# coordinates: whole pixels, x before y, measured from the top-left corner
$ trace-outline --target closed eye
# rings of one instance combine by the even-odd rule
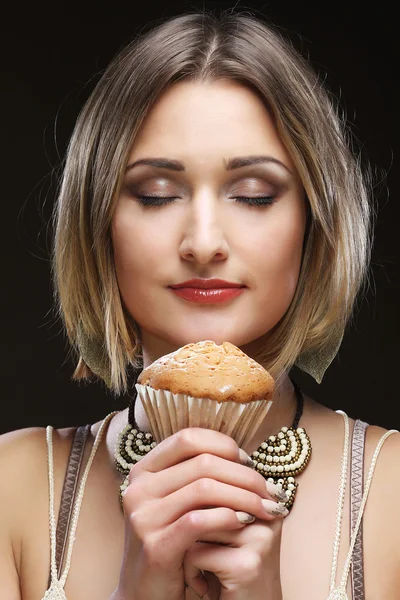
[[[266,196],[262,197],[237,197],[233,198],[236,202],[246,204],[250,206],[267,206],[273,204],[275,200],[275,196]],[[173,197],[145,196],[137,196],[140,203],[144,207],[165,205],[173,202],[177,198]]]

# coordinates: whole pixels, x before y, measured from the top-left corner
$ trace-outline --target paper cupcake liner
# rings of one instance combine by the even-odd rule
[[[157,443],[184,428],[191,427],[201,427],[219,431],[233,438],[240,447],[246,445],[253,437],[270,408],[272,401],[261,400],[244,403],[230,401],[220,402],[206,398],[198,398],[182,394],[175,394],[166,390],[155,390],[151,386],[136,384],[137,391],[149,420],[152,435]]]

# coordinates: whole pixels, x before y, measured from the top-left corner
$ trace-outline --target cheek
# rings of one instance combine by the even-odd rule
[[[301,264],[304,233],[304,220],[301,215],[291,215],[287,218],[271,221],[263,234],[257,241],[257,253],[255,253],[256,267],[260,278],[258,284],[264,289],[268,288],[279,300],[291,300],[296,288]]]
[[[154,221],[149,221],[147,225],[144,219],[139,220],[134,213],[135,211],[123,207],[114,214],[112,226],[112,238],[114,257],[118,280],[122,287],[129,279],[129,286],[135,286],[136,280],[132,277],[141,275],[137,280],[141,281],[154,275],[154,270],[159,270],[162,265],[161,257],[166,255],[166,246],[170,241],[167,235],[161,237],[159,228],[154,232]]]

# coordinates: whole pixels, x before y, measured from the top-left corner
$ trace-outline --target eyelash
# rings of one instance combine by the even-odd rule
[[[268,206],[273,204],[275,200],[275,196],[267,196],[263,197],[236,197],[234,198],[238,203],[247,204],[250,206]],[[175,197],[142,196],[137,196],[138,199],[141,205],[145,207],[158,206],[165,205],[171,203],[175,200]]]

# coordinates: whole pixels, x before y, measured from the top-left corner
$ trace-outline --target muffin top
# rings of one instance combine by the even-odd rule
[[[167,390],[175,394],[181,393],[199,398],[208,398],[220,402],[231,401],[243,403],[264,399],[271,400],[274,389],[274,381],[271,375],[259,364],[231,343],[223,342],[220,346],[209,340],[188,344],[171,353],[161,357],[141,372],[138,378],[138,384],[148,385],[155,389]]]

